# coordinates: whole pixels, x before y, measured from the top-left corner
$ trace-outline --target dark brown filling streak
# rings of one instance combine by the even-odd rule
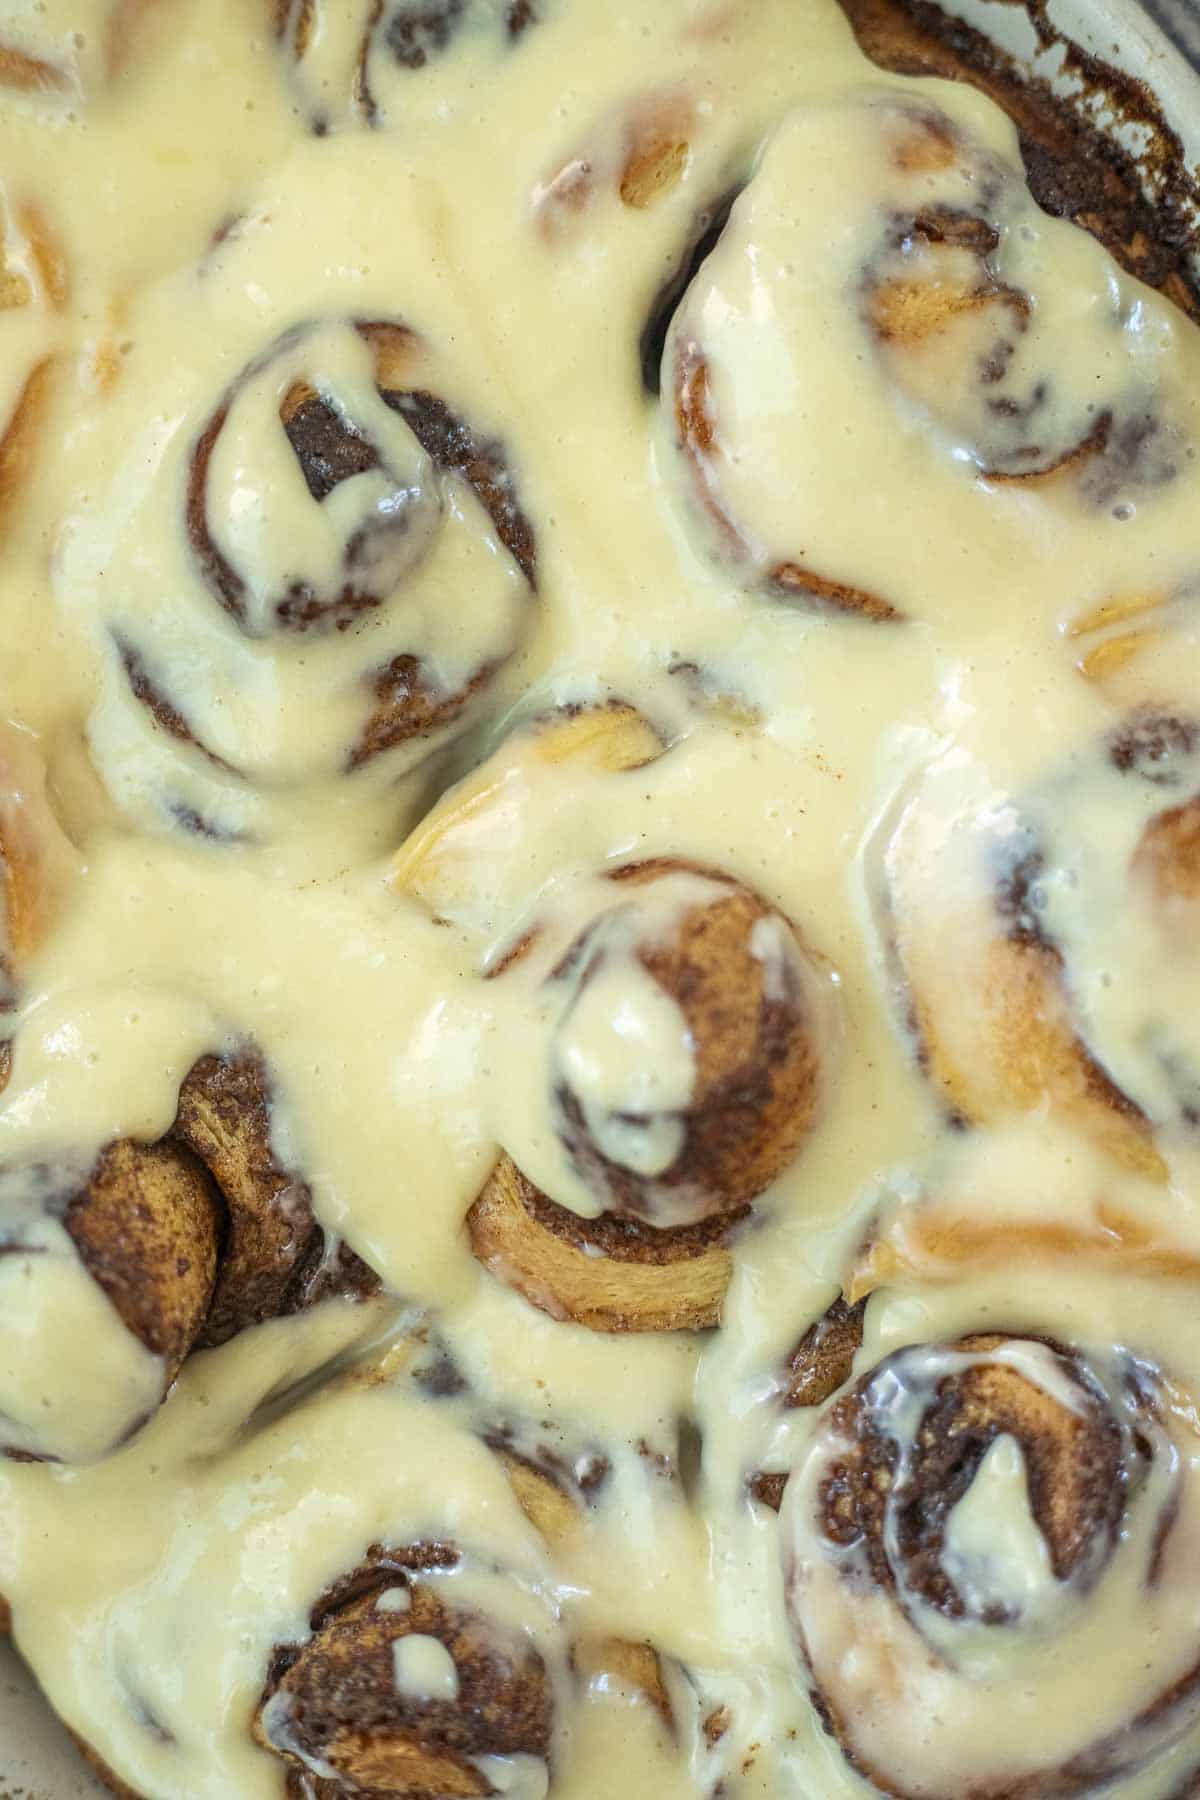
[[[1119,415],[1113,407],[1102,408],[1074,441],[1057,452],[1030,435],[1053,398],[1053,382],[1046,376],[1036,378],[1023,398],[1005,394],[985,395],[984,408],[1001,432],[1007,431],[1017,440],[991,454],[978,477],[992,483],[1038,482],[1075,469],[1081,494],[1097,507],[1109,505],[1124,489],[1157,487],[1175,478],[1179,468],[1168,437],[1149,404]],[[955,299],[944,299],[935,283],[929,283],[931,321],[919,335],[934,331],[956,312],[996,308],[1007,315],[1007,329],[999,329],[993,345],[979,358],[976,374],[981,391],[1006,381],[1020,341],[1033,314],[1029,296],[1003,281],[993,261],[1001,236],[987,215],[1000,199],[1004,177],[998,172],[985,181],[972,213],[942,205],[892,219],[884,240],[883,259],[890,258],[893,266],[888,275],[880,275],[880,257],[873,258],[863,282],[863,320],[879,343],[903,342],[905,318],[893,315],[888,303],[889,287],[904,279],[905,258],[916,243],[965,250],[977,260],[978,284]]]
[[[810,1408],[823,1404],[849,1379],[855,1357],[863,1341],[866,1299],[851,1305],[838,1294],[822,1316],[808,1328],[789,1357],[780,1404],[787,1409]],[[789,1472],[759,1470],[748,1481],[751,1498],[779,1512]]]
[[[532,587],[536,589],[536,553],[533,529],[521,508],[500,441],[481,438],[437,396],[425,389],[397,389],[381,383],[376,389],[385,404],[400,415],[440,471],[461,478],[473,489],[503,544]],[[383,465],[376,447],[326,397],[295,387],[284,400],[280,421],[298,461],[311,497],[320,505],[342,481]],[[293,329],[242,372],[208,422],[192,454],[187,481],[186,519],[189,542],[206,584],[237,624],[246,631],[245,580],[217,547],[208,528],[207,481],[212,454],[231,407],[241,389],[303,335],[303,328]],[[354,559],[366,547],[361,532],[346,547],[351,571],[341,592],[331,601],[320,600],[305,583],[296,583],[275,605],[275,618],[283,629],[298,631],[331,627],[344,632],[362,612],[379,606],[384,599],[355,584],[352,578]],[[386,336],[412,341],[414,333],[388,322],[359,322],[354,328],[369,345]]]
[[[657,1227],[633,1216],[609,1211],[588,1219],[550,1199],[518,1170],[521,1205],[540,1228],[579,1250],[615,1261],[657,1266],[694,1258],[727,1241],[734,1227],[750,1217],[750,1204],[685,1225]]]
[[[875,1585],[895,1594],[915,1632],[921,1630],[906,1601],[905,1590],[951,1620],[977,1616],[986,1624],[1012,1624],[1012,1611],[992,1605],[976,1616],[941,1564],[950,1513],[969,1490],[988,1451],[999,1437],[1010,1433],[1022,1445],[1031,1511],[1045,1540],[1054,1578],[1092,1585],[1117,1536],[1131,1481],[1129,1462],[1135,1451],[1127,1430],[1112,1413],[1105,1394],[1077,1355],[1049,1339],[1041,1339],[1082,1404],[1084,1423],[1067,1437],[1053,1432],[1021,1398],[1031,1384],[1016,1371],[980,1365],[941,1378],[922,1417],[907,1468],[896,1440],[876,1417],[876,1399],[890,1371],[910,1354],[896,1351],[833,1406],[830,1425],[853,1446],[833,1467],[821,1487],[822,1528],[828,1541],[853,1552]],[[962,1342],[963,1351],[993,1349],[1002,1339],[992,1334]],[[889,1514],[899,1562],[894,1567],[886,1546]]]
[[[783,993],[761,995],[751,1054],[720,1078],[707,1081],[702,1098],[672,1115],[685,1129],[682,1147],[670,1167],[649,1179],[608,1158],[591,1137],[583,1104],[565,1080],[555,1082],[552,1091],[558,1133],[580,1178],[592,1193],[610,1197],[615,1205],[597,1218],[579,1222],[591,1230],[610,1221],[621,1228],[616,1241],[632,1242],[623,1229],[634,1222],[652,1234],[644,1248],[656,1241],[688,1244],[700,1225],[717,1227],[696,1240],[696,1253],[725,1238],[730,1227],[747,1216],[750,1203],[740,1201],[689,1227],[655,1227],[645,1221],[647,1188],[668,1190],[711,1184],[712,1171],[725,1166],[738,1142],[753,1143],[757,1125],[778,1106],[777,1081],[786,1081],[796,1030],[810,1027],[809,1008],[799,975],[789,962],[782,970]],[[724,997],[711,992],[703,966],[680,945],[665,951],[639,949],[637,959],[653,983],[683,1007],[694,1035],[706,1024],[718,1039],[727,1023]],[[602,971],[608,952],[595,938],[613,914],[607,912],[582,932],[546,978],[551,982],[577,982],[563,1023],[589,982]],[[756,898],[720,871],[682,859],[654,858],[609,870],[608,880],[637,889],[657,876],[689,871],[713,883],[726,899]],[[652,1115],[625,1111],[612,1117],[635,1128],[649,1126]],[[639,1240],[639,1253],[625,1260],[658,1261],[666,1259],[645,1253]],[[539,1195],[557,1214],[567,1210]],[[555,1235],[570,1236],[554,1223]]]
[[[378,38],[382,40],[382,48],[400,69],[418,73],[449,50],[469,18],[470,0],[417,0],[416,4],[387,5],[387,0],[374,0],[357,58],[354,85],[354,100],[367,123],[374,127],[380,124],[378,103],[370,85],[369,65]],[[539,19],[537,0],[509,0],[503,25],[509,45],[515,44]]]

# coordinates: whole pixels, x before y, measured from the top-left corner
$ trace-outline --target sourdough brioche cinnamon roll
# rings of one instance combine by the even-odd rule
[[[525,1151],[510,1124],[508,1146],[466,1219],[472,1247],[482,1264],[550,1314],[606,1331],[694,1328],[717,1323],[731,1265],[726,1239],[757,1197],[796,1157],[817,1113],[825,1031],[812,958],[792,924],[750,889],[725,873],[675,858],[658,857],[559,882],[510,937],[493,942],[486,973],[498,1008],[536,1022],[536,1045],[516,1112],[538,1121]],[[620,706],[546,721],[449,794],[399,857],[393,879],[441,915],[454,917],[457,886],[471,866],[482,890],[468,897],[477,906],[493,898],[489,854],[504,868],[508,854],[506,811],[532,774],[543,772],[552,808],[556,774],[570,767],[578,780],[588,764],[619,774],[652,759],[660,747],[641,719]]]
[[[571,1183],[555,1184],[560,1200],[536,1185],[512,1156],[504,1155],[467,1218],[473,1251],[486,1266],[546,1311],[603,1330],[661,1330],[717,1323],[730,1268],[727,1237],[755,1199],[798,1154],[816,1112],[820,1088],[821,1030],[806,951],[790,924],[749,890],[720,873],[665,860],[616,868],[588,899],[592,918],[544,972],[534,1001],[548,1017],[550,1114]],[[496,979],[516,984],[522,961],[544,954],[535,937],[509,959]]]
[[[1043,1108],[1073,1123],[1128,1167],[1162,1180],[1169,1143],[1192,1128],[1197,1114],[1197,1050],[1191,1040],[1193,960],[1189,925],[1197,894],[1196,819],[1200,736],[1192,719],[1149,709],[1133,712],[1075,760],[1067,773],[1016,799],[990,789],[980,770],[951,753],[931,768],[904,808],[886,854],[887,914],[883,928],[896,945],[918,1053],[955,1114],[987,1124],[1028,1109]]]
[[[781,1564],[794,1641],[823,1725],[856,1773],[881,1793],[918,1796],[1184,1792],[1200,1761],[1200,1619],[1192,1563],[1200,1510],[1194,1415],[1197,1366],[1190,1339],[1175,1327],[1194,1302],[1195,1256],[1182,1248],[1176,1277],[1135,1272],[1102,1233],[1089,1244],[1073,1233],[1076,1179],[1068,1163],[1034,1156],[1036,1172],[1060,1178],[1032,1209],[1014,1184],[1015,1213],[1007,1214],[1005,1186],[1023,1165],[1002,1152],[962,1190],[894,1210],[849,1286],[869,1298],[864,1339],[849,1380],[811,1416],[782,1495]],[[1008,1274],[1030,1232],[1018,1298]]]
[[[804,598],[876,621],[921,613],[921,593],[883,540],[901,529],[899,514],[865,523],[857,544],[826,542],[821,499],[834,468],[850,479],[841,444],[810,429],[815,415],[838,419],[838,402],[806,345],[838,341],[858,412],[870,387],[879,443],[863,454],[880,455],[886,433],[902,466],[916,456],[961,465],[962,480],[1027,484],[1055,504],[1106,509],[1171,484],[1186,457],[1190,432],[1161,379],[1162,346],[1084,238],[1072,243],[1078,287],[1042,289],[1038,246],[1047,230],[1000,135],[960,104],[945,112],[933,101],[882,91],[795,113],[780,127],[683,298],[666,339],[662,380],[664,432],[686,516],[711,554],[766,594]],[[1065,366],[1054,345],[1066,335],[1076,340],[1077,354]]]
[[[202,1167],[177,1145],[144,1145],[125,1140],[109,1145],[90,1163],[61,1160],[5,1165],[0,1175],[0,1449],[75,1462],[106,1453],[154,1411],[200,1333],[212,1293],[221,1233],[220,1209]],[[86,1344],[85,1354],[63,1327],[69,1317]]]
[[[350,777],[391,751],[390,770],[410,767],[460,725],[522,636],[536,577],[536,546],[503,445],[461,413],[434,344],[397,321],[343,319],[291,328],[250,361],[196,423],[195,436],[146,494],[114,559],[97,575],[106,607],[108,676],[91,732],[93,748],[116,798],[147,821],[231,842],[259,835],[314,783]],[[138,529],[150,532],[174,603],[164,609],[139,581],[118,574],[143,555]]]
[[[269,1082],[263,1063],[249,1050],[235,1056],[201,1058],[183,1082],[172,1136],[150,1146],[123,1139],[107,1146],[92,1160],[67,1157],[9,1165],[2,1170],[4,1241],[0,1246],[0,1279],[9,1295],[1,1330],[4,1448],[73,1461],[105,1452],[153,1413],[190,1352],[223,1343],[251,1325],[310,1307],[330,1295],[360,1298],[378,1290],[378,1276],[346,1246],[329,1239],[314,1217],[308,1186],[279,1162],[273,1147]],[[67,1306],[88,1320],[100,1349],[82,1357],[61,1340],[61,1316]]]
[[[288,1764],[288,1793],[331,1799],[353,1793],[406,1796],[406,1800],[437,1800],[446,1795],[484,1796],[498,1792],[545,1793],[554,1719],[553,1680],[535,1639],[470,1604],[470,1576],[464,1575],[464,1602],[455,1603],[456,1583],[443,1578],[460,1570],[461,1557],[449,1544],[422,1544],[393,1551],[379,1548],[316,1603],[311,1618],[312,1635],[304,1645],[280,1647],[254,1726],[256,1739]]]
[[[419,100],[413,78],[435,69],[444,57],[468,60],[473,70],[486,71],[539,20],[542,0],[357,0],[350,6],[337,6],[330,0],[266,0],[273,30],[312,129],[319,135],[345,124],[356,123],[382,128],[401,120]]]

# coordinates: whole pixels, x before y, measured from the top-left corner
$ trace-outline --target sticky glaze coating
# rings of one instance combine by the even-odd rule
[[[677,0],[602,8],[591,0],[253,0],[0,7],[0,330],[8,341],[0,421],[0,1617],[103,1784],[136,1800],[609,1800],[963,1800],[1182,1800],[1199,1782],[1200,993],[1194,916],[1200,891],[1200,378],[1189,183],[1161,132],[1137,172],[921,0]],[[1154,123],[1150,97],[1116,83],[1122,115]]]

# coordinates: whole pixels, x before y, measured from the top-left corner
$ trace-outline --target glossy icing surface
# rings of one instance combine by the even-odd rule
[[[832,0],[346,6],[9,4],[0,7],[0,70],[4,251],[0,608],[7,1081],[0,1107],[0,1418],[6,1447],[62,1461],[0,1460],[0,1581],[18,1644],[58,1713],[128,1787],[152,1800],[277,1796],[345,1773],[310,1749],[285,1680],[262,1705],[274,1651],[312,1638],[316,1603],[377,1546],[454,1545],[425,1587],[540,1658],[553,1722],[548,1742],[474,1757],[478,1794],[724,1796],[1186,1794],[1200,1764],[1200,1425],[1200,937],[1200,337],[1192,323],[1028,197],[1012,124],[978,93],[869,66]],[[196,1059],[253,1047],[270,1073],[270,1140],[327,1233],[379,1274],[381,1293],[267,1321],[189,1359],[160,1407],[165,1366],[127,1328],[76,1255],[48,1169],[88,1167],[114,1139],[161,1140]],[[551,1288],[531,1297],[466,1221],[501,1157],[574,1219],[720,1231],[729,1260],[708,1330],[589,1330]],[[671,984],[679,944],[723,918],[762,1017],[792,1128],[772,1162],[733,1112],[696,1148],[734,998]],[[839,1294],[866,1313],[840,1398],[787,1405],[791,1355]],[[441,1638],[417,1628],[391,1642],[396,1696],[417,1712],[461,1696]],[[1042,1440],[1083,1444],[1117,1498],[1101,1513],[1082,1490],[1069,1546],[1044,1495],[1064,1478]],[[944,1405],[989,1409],[960,1486],[921,1487]],[[862,1457],[892,1498],[847,1525],[829,1495]],[[501,1451],[555,1474],[558,1526],[530,1514]],[[666,1701],[587,1648],[617,1640],[654,1648]],[[405,1577],[374,1603],[393,1625],[412,1602]],[[737,193],[713,248],[689,264],[698,235]],[[937,1523],[911,1548],[905,1493]],[[778,1513],[754,1480],[791,1471]]]

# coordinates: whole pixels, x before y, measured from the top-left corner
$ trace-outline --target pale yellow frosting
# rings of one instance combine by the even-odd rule
[[[1028,196],[1012,123],[971,89],[885,75],[864,61],[834,0],[537,0],[517,35],[502,4],[468,4],[457,33],[388,39],[396,6],[264,4],[5,0],[0,42],[46,71],[0,99],[0,185],[10,269],[29,262],[21,211],[34,203],[60,250],[66,287],[1,315],[0,421],[52,355],[28,477],[0,527],[0,693],[15,738],[2,776],[48,846],[43,930],[11,951],[13,1072],[0,1104],[0,1159],[18,1168],[166,1133],[196,1057],[253,1042],[270,1072],[276,1154],[309,1183],[318,1220],[379,1272],[384,1295],[267,1323],[188,1361],[161,1409],[113,1455],[99,1454],[154,1406],[162,1367],[133,1341],[25,1182],[16,1232],[0,1194],[0,1419],[20,1417],[27,1450],[51,1447],[22,1406],[53,1411],[59,1464],[0,1461],[0,1582],[19,1647],[60,1716],[146,1800],[267,1800],[284,1792],[284,1767],[250,1736],[273,1646],[304,1639],[313,1602],[373,1544],[454,1541],[464,1562],[438,1579],[543,1651],[557,1698],[553,1757],[480,1768],[497,1793],[836,1800],[871,1791],[820,1721],[786,1595],[802,1562],[823,1628],[812,1666],[837,1665],[902,1793],[952,1800],[979,1766],[1013,1781],[1117,1729],[1200,1660],[1198,1336],[1200,983],[1191,914],[1162,912],[1128,867],[1147,820],[1200,786],[1182,751],[1167,790],[1114,765],[1108,747],[1133,708],[1194,715],[1200,547],[1200,336],[1186,319]],[[650,1178],[671,1164],[696,1068],[681,1010],[644,976],[629,935],[665,933],[712,879],[681,872],[622,914],[604,871],[657,856],[735,877],[767,902],[752,953],[782,983],[796,928],[821,1049],[820,1098],[803,1148],[739,1232],[719,1330],[607,1337],[540,1312],[474,1260],[463,1221],[502,1150],[562,1205],[597,1210],[556,1129],[548,1070],[566,1068],[609,1159]],[[894,1351],[990,1329],[1031,1339],[1030,1380],[1055,1380],[1038,1341],[1068,1342],[1111,1374],[1116,1347],[1153,1368],[1172,1397],[1119,1551],[1091,1595],[1057,1595],[1013,1439],[999,1439],[949,1523],[946,1552],[964,1592],[1021,1597],[1028,1636],[987,1626],[913,1674],[911,1624],[881,1592],[851,1596],[812,1530],[827,1414],[781,1404],[788,1354],[871,1253],[861,1376]],[[979,938],[1003,934],[992,889],[1016,843],[1037,847],[1037,928],[1061,950],[1072,1026],[1154,1138],[1161,1179],[1131,1169],[1037,1095],[962,1133],[913,1043],[897,908],[936,981],[947,1045],[973,1055]],[[461,469],[442,467],[385,395],[368,325],[408,332],[413,378],[497,451],[537,552],[526,567]],[[988,291],[1022,295],[908,351],[872,328],[879,283],[984,280],[960,245],[944,264],[920,214],[986,217]],[[560,1542],[533,1529],[485,1438],[501,1433],[607,1475]],[[332,396],[378,460],[317,501],[278,423],[295,383]],[[378,672],[410,654],[448,710],[430,732],[360,757]],[[735,187],[743,190],[667,333],[660,397],[642,386],[639,336],[698,226]],[[638,754],[543,756],[537,720],[616,700],[642,714]],[[343,629],[292,631],[275,609],[295,583],[336,594],[342,544],[362,530],[364,608]],[[609,1635],[654,1645],[673,1721],[616,1677],[572,1673],[571,1645]],[[244,575],[240,617],[213,592],[185,516],[198,442],[227,404],[204,488],[211,541]],[[1200,1761],[1190,1713],[1165,1745],[1134,1743],[1116,1793],[1169,1800]],[[584,925],[606,909],[604,971],[564,1016],[545,978]],[[417,1380],[421,1347],[374,1385],[352,1370],[435,1333],[468,1385],[439,1399]],[[397,1690],[449,1698],[454,1677],[431,1639],[403,1638]],[[1008,1241],[957,1261],[916,1229],[930,1207]],[[680,422],[677,375],[704,364],[709,446]],[[1178,1497],[1160,1582],[1144,1579],[1168,1481]],[[780,1517],[749,1495],[755,1472],[795,1470]],[[804,599],[781,565],[884,604]],[[947,1350],[910,1366],[910,1426]],[[1001,378],[979,384],[999,316],[1013,336]],[[1091,645],[1140,632],[1114,671],[1086,662]],[[136,667],[188,727],[174,730],[137,695]],[[1046,473],[1109,416],[1089,455]]]

